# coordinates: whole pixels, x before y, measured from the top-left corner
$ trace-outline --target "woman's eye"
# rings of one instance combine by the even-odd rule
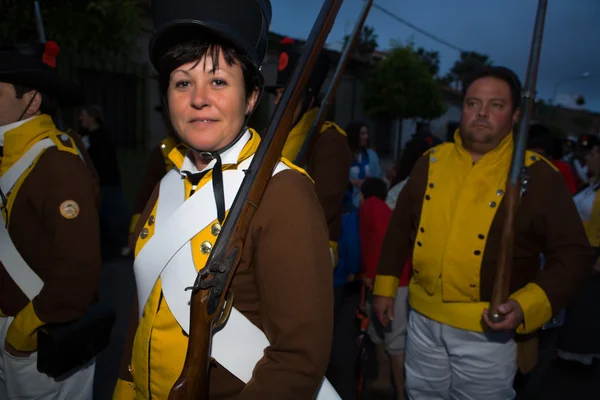
[[[227,82],[221,79],[214,79],[213,81],[213,85],[218,86],[224,86],[228,83]]]
[[[176,88],[187,88],[190,84],[190,82],[185,80],[181,80],[176,82],[175,85]]]

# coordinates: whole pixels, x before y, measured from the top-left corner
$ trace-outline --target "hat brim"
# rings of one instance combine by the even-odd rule
[[[213,33],[227,41],[248,56],[257,69],[260,64],[260,60],[255,48],[236,32],[232,30],[226,25],[209,21],[187,20],[176,20],[159,28],[153,35],[149,44],[149,53],[151,62],[156,69],[158,69],[158,64],[161,56],[166,53],[171,46],[207,32]]]
[[[63,106],[71,106],[78,105],[83,103],[83,93],[79,85],[72,81],[58,75],[52,71],[48,71],[44,69],[36,69],[32,68],[10,71],[0,71],[0,82],[10,83],[11,84],[25,86],[37,90],[42,93],[49,95],[55,98],[58,103]]]

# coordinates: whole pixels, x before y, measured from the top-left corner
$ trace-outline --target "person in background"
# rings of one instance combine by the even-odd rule
[[[345,130],[348,136],[348,141],[352,155],[352,163],[350,169],[350,181],[353,185],[353,189],[351,194],[352,204],[357,208],[359,207],[360,197],[360,187],[365,179],[370,177],[377,178],[383,178],[383,173],[381,169],[378,155],[371,147],[371,139],[368,125],[359,121],[354,121],[349,124]]]
[[[573,171],[571,167],[567,162],[563,161],[563,147],[561,139],[551,134],[550,130],[541,124],[531,125],[528,143],[528,149],[541,155],[547,159],[556,167],[563,177],[571,195],[574,195],[577,190],[577,185]]]
[[[88,105],[80,111],[79,120],[83,129],[81,133],[82,140],[93,163],[99,178],[102,197],[100,215],[103,252],[105,256],[112,257],[116,251],[122,256],[128,256],[131,251],[128,245],[128,228],[130,219],[128,215],[129,211],[123,195],[121,183],[119,164],[117,156],[116,148],[112,142],[106,127],[101,108],[96,105]]]
[[[597,364],[600,358],[600,259],[596,257],[593,269],[593,275],[588,278],[574,300],[567,307],[566,312],[565,323],[561,329],[558,341],[558,358],[589,366]],[[573,198],[581,219],[584,225],[589,243],[596,250],[596,256],[600,255],[600,196],[598,195],[600,187],[600,140],[595,136],[590,136],[585,139],[585,145],[588,150],[586,161],[590,174],[589,183],[582,187]]]

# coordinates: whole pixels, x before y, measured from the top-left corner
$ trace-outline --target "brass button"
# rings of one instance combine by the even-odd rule
[[[428,195],[426,195],[425,198],[426,200],[430,200],[430,196]]]
[[[531,158],[531,160],[536,161],[537,159],[537,157],[533,155],[529,158]]]
[[[497,191],[497,195],[500,196],[502,196],[504,193],[504,191],[500,189]]]
[[[153,225],[155,221],[155,217],[152,215],[151,215],[148,220],[148,225]]]
[[[425,231],[423,227],[421,227],[420,230],[423,234]]]
[[[214,223],[211,227],[211,232],[213,236],[218,236],[220,233],[222,228],[220,224],[218,223]]]
[[[201,252],[206,255],[210,253],[212,250],[212,244],[208,241],[204,241],[201,245]]]
[[[478,286],[475,284],[470,284],[469,286],[472,288],[476,288]]]
[[[430,183],[429,186],[430,188],[434,188],[435,184],[434,186],[434,183]]]
[[[486,238],[485,237],[483,234],[479,234],[478,237],[478,238],[482,240]]]
[[[478,256],[481,254],[481,251],[477,250],[475,250],[474,253],[477,257]]]
[[[497,204],[495,204],[497,203],[493,201],[492,202],[491,201],[489,205],[491,208],[495,208]]]
[[[422,245],[422,243],[421,242],[417,242],[417,244],[420,248]]]
[[[437,161],[436,157],[431,157],[431,162],[436,162]]]
[[[141,231],[140,235],[141,239],[143,239],[147,238],[147,237],[149,233],[148,229],[147,228],[143,228]]]

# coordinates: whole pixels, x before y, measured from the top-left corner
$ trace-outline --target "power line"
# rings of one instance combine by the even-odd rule
[[[446,41],[433,34],[428,32],[401,18],[392,12],[381,6],[375,3],[371,6],[377,9],[390,17],[403,24],[435,41],[461,53],[465,51],[461,48]]]

